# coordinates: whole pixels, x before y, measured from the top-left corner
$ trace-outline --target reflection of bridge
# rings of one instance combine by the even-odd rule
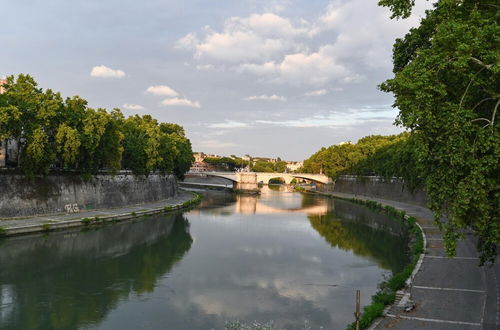
[[[192,176],[208,176],[224,178],[233,182],[233,188],[237,189],[252,190],[257,189],[257,185],[259,182],[268,183],[270,179],[277,178],[281,178],[286,184],[290,184],[293,179],[302,179],[322,184],[327,184],[332,182],[330,178],[324,175],[320,174],[296,173],[278,173],[256,172],[188,172],[187,175]]]
[[[270,191],[267,187],[263,187],[262,192],[264,195],[271,194],[274,202],[269,203],[267,198],[261,199],[261,196],[245,194],[238,194],[234,195],[234,199],[229,204],[214,208],[210,208],[198,210],[200,212],[207,212],[211,214],[231,214],[235,213],[242,214],[292,214],[297,213],[318,216],[322,216],[329,212],[332,204],[327,202],[326,200],[317,200],[311,204],[303,205],[302,199],[293,199],[291,194]]]

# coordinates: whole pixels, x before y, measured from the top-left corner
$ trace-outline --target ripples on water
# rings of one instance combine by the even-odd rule
[[[186,213],[154,216],[137,221],[83,230],[0,240],[0,329],[223,329],[225,320],[259,321],[263,323],[272,320],[278,328],[301,329],[307,320],[312,329],[343,329],[353,318],[355,289],[362,289],[362,304],[367,304],[384,274],[402,269],[407,261],[407,237],[397,223],[361,206],[342,201],[290,192],[283,188],[277,191],[264,187],[260,197],[215,192],[208,193],[199,207]]]

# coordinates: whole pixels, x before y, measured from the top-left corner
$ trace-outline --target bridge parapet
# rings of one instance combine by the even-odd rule
[[[332,179],[322,174],[296,173],[280,173],[258,172],[217,172],[190,172],[187,174],[198,175],[203,175],[220,177],[225,178],[234,182],[239,183],[254,183],[254,178],[256,183],[261,182],[268,183],[270,179],[279,177],[284,179],[285,183],[289,184],[294,178],[304,179],[324,184],[332,183]]]

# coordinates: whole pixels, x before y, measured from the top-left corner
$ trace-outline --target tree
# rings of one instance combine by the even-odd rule
[[[193,160],[191,145],[182,126],[171,123],[160,123],[148,115],[125,118],[118,108],[110,112],[102,108],[94,109],[87,107],[87,101],[77,96],[63,100],[60,94],[49,89],[42,91],[31,76],[21,74],[16,78],[9,76],[5,85],[6,92],[0,95],[0,140],[14,139],[18,145],[18,155],[17,164],[30,177],[39,174],[45,175],[51,167],[77,170],[82,176],[87,177],[95,174],[102,168],[114,173],[122,167],[132,170],[135,174],[146,175],[153,171],[160,171],[164,174],[174,173],[181,178],[189,168]]]
[[[433,10],[427,12],[419,27],[412,29],[404,38],[396,40],[393,51],[394,77],[381,84],[380,88],[384,91],[393,93],[395,97],[394,107],[399,109],[397,123],[414,132],[417,159],[421,168],[430,202],[429,206],[434,213],[437,222],[444,232],[446,250],[451,257],[455,252],[457,239],[463,237],[461,229],[471,228],[478,238],[478,249],[481,254],[481,262],[494,259],[497,247],[500,243],[500,221],[499,217],[500,193],[500,138],[499,125],[496,116],[500,103],[499,78],[500,12],[496,1],[474,0],[439,0]],[[409,17],[414,1],[408,0],[383,0],[378,3],[393,10],[393,17]],[[444,215],[447,221],[440,221]]]

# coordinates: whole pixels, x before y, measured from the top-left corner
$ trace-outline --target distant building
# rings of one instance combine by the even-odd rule
[[[295,172],[304,165],[302,161],[287,161],[287,165],[286,166],[288,171],[291,172]]]
[[[0,79],[0,94],[1,94],[5,92],[5,88],[3,87],[4,83],[5,85],[7,81],[3,79]]]
[[[202,161],[206,158],[221,158],[221,156],[216,154],[206,154],[202,152],[194,152],[193,155],[195,159],[195,163],[204,162]]]
[[[192,172],[204,172],[215,171],[216,169],[216,167],[214,165],[206,163],[202,161],[200,162],[194,162],[189,171]]]
[[[202,152],[194,152],[193,154],[195,161],[195,163],[199,162],[203,162],[204,158],[205,158],[205,154]]]

